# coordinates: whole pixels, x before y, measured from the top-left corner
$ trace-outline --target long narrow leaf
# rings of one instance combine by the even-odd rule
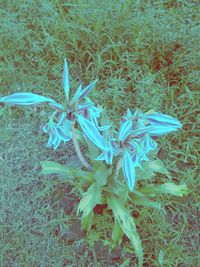
[[[57,127],[60,127],[67,118],[67,113],[66,112],[62,112],[62,113],[57,124]]]
[[[69,74],[68,67],[66,59],[64,59],[64,63],[63,78],[63,84],[65,95],[68,103],[69,99],[69,87],[70,89],[69,84]]]
[[[122,240],[122,237],[124,233],[123,232],[122,228],[121,228],[119,223],[116,219],[113,229],[112,234],[112,239],[114,244],[118,246],[119,246]]]
[[[55,127],[56,134],[58,138],[66,142],[70,141],[71,140],[70,135],[66,132],[60,127],[56,128]]]
[[[73,177],[75,177],[75,168],[71,167],[64,166],[56,162],[50,161],[45,161],[43,162],[42,163],[42,172],[40,173],[45,174],[59,174],[66,175],[72,178]]]
[[[181,128],[182,126],[182,125],[177,119],[167,115],[158,113],[154,113],[152,114],[144,114],[144,116],[143,117],[148,120],[148,122],[152,125],[158,125],[162,126],[161,125],[169,127]]]
[[[56,103],[49,103],[49,106],[56,110],[61,111],[65,110],[64,109],[64,106],[60,104]]]
[[[79,104],[77,108],[78,111],[87,109],[88,108],[94,105],[94,103],[82,103],[84,104]]]
[[[94,123],[86,119],[82,116],[77,114],[78,123],[79,123],[86,137],[93,143],[98,147],[103,150],[106,150],[107,152],[108,148],[106,146],[105,141],[99,132],[95,124]]]
[[[70,105],[73,105],[78,99],[80,93],[82,89],[82,85],[81,83],[74,95],[70,102]]]
[[[39,104],[45,102],[56,103],[55,100],[39,95],[32,93],[27,92],[23,93],[15,93],[11,95],[0,98],[0,103],[3,103],[15,105],[34,105]]]
[[[181,196],[188,195],[189,191],[186,185],[185,184],[179,185],[177,185],[174,183],[169,182],[171,183],[166,183],[159,185],[151,185],[143,186],[139,191],[144,194],[148,196],[152,196],[153,197],[164,193],[165,194],[169,194],[175,196]]]
[[[74,104],[77,101],[87,96],[88,93],[93,89],[96,84],[96,82],[99,80],[97,79],[95,80],[83,89],[81,88],[83,87],[79,87],[79,88],[73,97],[73,98],[70,103],[70,104]]]
[[[161,203],[156,201],[153,201],[147,198],[143,197],[135,196],[137,197],[133,197],[134,204],[139,205],[146,207],[154,208],[160,210],[162,209]]]
[[[44,133],[48,133],[50,129],[49,124],[48,123],[44,125],[42,129]]]
[[[156,125],[152,125],[150,126],[146,126],[142,128],[135,130],[133,130],[131,134],[132,134],[134,138],[135,137],[144,136],[145,134],[149,134],[151,136],[159,136],[167,134],[173,131],[177,131],[178,129],[179,128],[170,126]]]
[[[131,157],[130,153],[126,150],[125,151],[123,157],[122,164],[122,168],[123,174],[128,185],[130,191],[132,191],[134,187],[135,181],[135,166]]]
[[[133,124],[132,121],[127,121],[123,123],[122,124],[119,131],[119,141],[124,141],[128,136],[129,134],[130,136]]]
[[[49,137],[48,144],[47,142],[47,147],[51,147],[55,142],[56,138],[57,139],[56,135],[52,132]]]
[[[85,171],[69,166],[65,166],[53,161],[43,161],[42,164],[42,169],[41,173],[44,174],[56,174],[65,175],[69,177],[70,178],[79,178],[83,180],[83,179],[89,182],[93,182],[94,180],[93,174],[89,172]]]
[[[87,231],[87,235],[88,234],[91,228],[94,223],[94,212],[92,211],[91,213],[86,216],[83,217],[82,215],[81,220],[81,228],[86,230]]]
[[[131,243],[135,250],[135,252],[139,259],[139,267],[142,267],[143,263],[143,251],[141,241],[136,229],[136,227],[133,219],[129,212],[125,207],[120,199],[111,195],[109,195],[107,201],[108,201],[108,205],[112,210],[114,214],[115,219],[119,224],[121,228],[128,238],[130,239]]]
[[[61,143],[61,139],[57,136],[56,137],[53,144],[54,146],[54,150],[56,150],[60,144]]]

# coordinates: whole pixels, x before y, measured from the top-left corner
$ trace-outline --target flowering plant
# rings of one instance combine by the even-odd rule
[[[141,205],[162,210],[161,203],[151,199],[163,193],[178,196],[182,196],[188,194],[188,190],[186,185],[177,185],[171,182],[159,184],[149,184],[148,181],[153,178],[156,172],[170,176],[161,160],[156,157],[157,144],[155,140],[158,136],[164,135],[177,130],[182,127],[181,123],[176,119],[170,116],[152,111],[144,113],[137,109],[132,113],[129,108],[121,119],[119,129],[115,128],[113,124],[107,117],[105,113],[101,107],[96,107],[89,97],[87,97],[88,93],[96,86],[97,79],[84,88],[80,85],[73,97],[69,98],[70,87],[67,61],[64,59],[63,84],[66,101],[66,105],[59,104],[53,99],[32,93],[15,93],[11,95],[0,98],[0,103],[5,103],[13,105],[34,105],[46,102],[55,110],[50,117],[48,123],[44,125],[43,131],[50,136],[46,147],[53,146],[55,151],[63,140],[64,144],[72,140],[77,154],[85,168],[79,169],[72,167],[63,166],[55,162],[49,161],[42,162],[42,174],[48,174],[57,173],[65,177],[67,181],[73,184],[77,178],[79,185],[78,187],[82,198],[79,203],[77,213],[82,212],[81,226],[89,232],[94,221],[94,209],[97,204],[105,204],[112,210],[115,220],[112,235],[113,245],[120,245],[124,232],[130,240],[131,244],[134,248],[139,260],[139,266],[142,266],[143,258],[143,253],[141,241],[137,232],[134,220],[129,209],[129,205]],[[87,143],[89,152],[87,155],[90,160],[89,164],[80,150],[79,141]],[[77,123],[81,129],[82,133],[77,127]],[[142,182],[137,184],[137,180]]]

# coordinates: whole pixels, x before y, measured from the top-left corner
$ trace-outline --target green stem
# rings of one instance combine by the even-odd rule
[[[76,152],[82,164],[90,171],[92,170],[92,166],[86,161],[80,149],[80,148],[77,138],[75,131],[75,129],[73,126],[72,133],[72,139],[75,149]]]
[[[117,163],[115,171],[114,180],[117,181],[118,174],[121,167],[122,161],[122,160],[120,157],[117,162]]]

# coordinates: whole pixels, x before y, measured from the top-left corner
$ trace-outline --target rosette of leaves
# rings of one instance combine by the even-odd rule
[[[64,90],[65,96],[65,103],[61,104],[55,101],[54,99],[40,95],[30,92],[19,92],[6,96],[0,97],[0,103],[11,105],[20,106],[33,106],[38,105],[44,103],[48,103],[51,108],[55,110],[49,117],[49,122],[43,126],[43,132],[49,135],[49,139],[46,147],[53,147],[55,151],[63,141],[65,143],[71,141],[73,135],[80,136],[79,131],[76,129],[75,124],[78,120],[78,115],[82,115],[83,118],[88,118],[92,121],[96,122],[96,120],[99,115],[100,111],[87,96],[89,93],[95,86],[98,80],[97,79],[92,82],[84,88],[80,85],[71,99],[70,98],[70,89],[69,76],[68,65],[66,59],[64,60],[63,77],[62,82]],[[101,141],[99,141],[99,146],[102,147]]]
[[[162,204],[159,200],[159,195],[166,194],[174,196],[183,196],[188,194],[188,189],[185,184],[177,185],[167,179],[166,183],[158,184],[153,184],[149,183],[156,174],[156,172],[166,176],[170,176],[168,172],[165,168],[163,163],[160,159],[156,158],[143,163],[142,168],[136,168],[136,181],[140,181],[140,183],[136,183],[135,189],[131,192],[124,182],[122,170],[120,171],[116,180],[116,170],[117,160],[114,160],[113,165],[108,167],[108,165],[104,162],[92,160],[98,155],[98,149],[92,144],[88,142],[89,153],[93,170],[91,172],[75,169],[77,168],[63,166],[54,162],[47,161],[42,163],[42,174],[59,174],[61,181],[65,181],[73,184],[78,183],[81,197],[77,210],[77,214],[81,213],[81,221],[82,229],[85,229],[89,233],[97,215],[94,213],[94,209],[97,204],[106,204],[108,209],[111,209],[114,218],[114,222],[112,232],[112,243],[114,247],[118,247],[122,241],[122,236],[125,234],[129,239],[139,260],[139,266],[143,266],[143,252],[142,243],[136,228],[136,223],[130,212],[130,202],[133,207],[140,206],[156,209],[164,211]]]

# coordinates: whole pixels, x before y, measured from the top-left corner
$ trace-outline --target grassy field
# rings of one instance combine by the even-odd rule
[[[197,1],[162,0],[158,1],[104,0],[76,0],[71,1],[57,0],[27,0],[10,1],[0,0],[0,84],[0,96],[8,95],[14,92],[32,92],[53,98],[60,103],[64,103],[64,94],[61,82],[63,61],[66,56],[69,64],[72,93],[81,82],[85,85],[98,77],[99,81],[96,87],[89,95],[95,103],[105,107],[111,119],[117,125],[120,118],[127,109],[139,108],[145,112],[151,109],[176,117],[182,122],[184,128],[176,133],[159,139],[160,150],[159,156],[165,163],[174,181],[180,184],[187,183],[191,193],[185,198],[165,197],[161,199],[166,210],[166,217],[161,217],[157,211],[142,208],[135,211],[140,216],[135,216],[145,255],[144,266],[185,267],[200,267],[199,231],[199,198],[200,180],[198,174],[198,140],[199,105],[200,101],[199,84],[200,71],[198,64],[200,59],[199,48],[200,33],[199,20],[200,9]],[[127,248],[111,250],[108,240],[102,238],[94,231],[87,237],[81,230],[76,211],[78,197],[75,191],[67,185],[58,182],[56,176],[40,175],[40,162],[44,160],[54,160],[61,163],[66,162],[68,154],[72,151],[72,146],[63,146],[54,151],[45,147],[48,139],[42,132],[41,128],[47,122],[51,109],[43,104],[34,109],[30,107],[11,107],[0,105],[0,204],[1,208],[0,221],[0,267],[34,267],[135,266],[135,257]],[[97,224],[102,225],[102,215]]]

